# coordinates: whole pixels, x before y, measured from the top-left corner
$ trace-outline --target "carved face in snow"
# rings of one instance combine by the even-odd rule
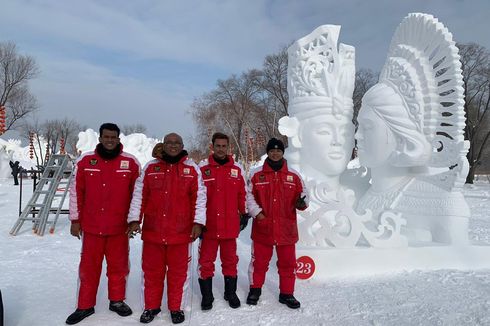
[[[359,126],[356,135],[359,159],[361,164],[366,167],[375,168],[383,165],[387,163],[390,157],[396,148],[396,139],[394,133],[390,130],[386,124],[370,107],[363,105],[361,108],[358,118]]]
[[[300,151],[302,160],[310,165],[316,170],[328,175],[340,175],[345,169],[347,163],[350,159],[353,146],[353,140],[354,126],[348,117],[342,116],[338,119],[332,115],[322,115],[309,119],[304,122],[301,128],[301,134],[300,141],[302,145]]]

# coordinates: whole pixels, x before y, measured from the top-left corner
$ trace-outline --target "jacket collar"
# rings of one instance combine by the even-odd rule
[[[267,161],[264,162],[262,170],[264,172],[270,173],[275,172],[280,172],[287,173],[288,171],[287,164],[287,160],[283,158],[284,162],[282,167],[280,170],[276,171],[273,170],[267,162]]]
[[[96,147],[95,151],[102,159],[109,160],[113,159],[119,156],[123,151],[123,147],[122,143],[119,143],[113,151],[109,151],[103,147],[101,143],[98,143]]]
[[[211,154],[208,158],[208,164],[213,165],[217,165],[215,166],[221,165],[213,158],[215,157]],[[228,162],[227,162],[222,166],[230,166],[234,165],[234,161],[232,155],[228,155],[227,158],[228,158]]]
[[[175,164],[183,162],[187,159],[188,155],[187,151],[186,150],[182,150],[177,156],[173,157],[172,157],[168,155],[167,156],[165,152],[162,153],[161,161],[162,161],[168,164]]]

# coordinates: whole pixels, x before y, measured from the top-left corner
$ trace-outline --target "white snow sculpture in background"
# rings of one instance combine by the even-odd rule
[[[358,211],[372,210],[374,225],[387,214],[397,214],[406,220],[406,226],[402,228],[402,234],[406,235],[410,244],[434,242],[449,244],[467,244],[469,208],[460,190],[469,168],[466,158],[467,147],[463,137],[465,123],[464,112],[463,82],[457,47],[447,29],[431,15],[415,13],[407,16],[398,27],[392,39],[387,60],[380,75],[379,83],[374,86],[364,95],[358,120],[359,124],[357,135],[360,162],[371,169],[372,185],[358,203]]]
[[[138,133],[126,135],[120,133],[120,140],[123,145],[126,152],[136,156],[138,159],[140,164],[143,166],[149,161],[153,159],[151,155],[153,147],[158,143],[158,140],[146,137],[144,134]],[[99,136],[97,132],[92,129],[88,129],[85,131],[79,132],[77,145],[77,150],[81,153],[94,150],[99,141]]]
[[[5,179],[10,177],[11,175],[11,169],[9,163],[12,159],[13,152],[9,150],[6,144],[1,144],[0,142],[0,179]]]
[[[288,162],[309,180],[315,180],[317,184],[325,184],[325,188],[335,197],[335,191],[340,187],[339,178],[350,160],[354,146],[353,105],[352,97],[355,78],[354,47],[340,43],[337,50],[337,42],[341,26],[331,25],[324,25],[317,28],[313,32],[297,41],[288,50],[288,72],[289,116],[283,117],[279,120],[279,131],[290,138],[290,147],[287,152]]]
[[[299,171],[303,177],[310,195],[310,206],[308,210],[300,213],[301,218],[299,223],[300,243],[304,245],[319,246],[354,247],[359,241],[362,234],[371,245],[378,245],[379,237],[384,236],[381,246],[397,246],[401,239],[396,239],[399,234],[399,229],[384,221],[378,230],[371,231],[364,226],[363,222],[371,220],[370,212],[359,217],[353,209],[355,198],[354,191],[341,185],[340,178],[350,160],[354,146],[353,103],[352,98],[355,80],[354,47],[340,43],[337,48],[340,26],[332,25],[322,25],[311,33],[295,42],[288,50],[288,72],[289,116],[283,117],[279,120],[279,132],[289,137],[289,147],[286,155],[289,165]],[[405,242],[401,238],[402,246]]]

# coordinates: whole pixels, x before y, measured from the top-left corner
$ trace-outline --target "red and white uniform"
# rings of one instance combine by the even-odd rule
[[[215,263],[218,247],[220,248],[220,256],[222,264],[222,271],[224,276],[237,277],[237,269],[238,257],[236,253],[237,244],[235,239],[239,236],[240,228],[240,221],[239,214],[246,213],[246,186],[242,167],[233,161],[232,155],[228,156],[228,162],[222,165],[216,162],[212,154],[208,159],[208,162],[203,162],[200,167],[204,183],[207,189],[207,197],[206,230],[203,234],[203,238],[200,243],[199,254],[199,266],[198,271],[200,279],[205,279],[214,276]]]
[[[185,155],[180,161],[174,164],[168,163],[161,159],[156,159],[147,163],[136,183],[128,221],[143,221],[142,232],[143,245],[142,268],[144,275],[144,287],[145,309],[158,309],[161,305],[165,275],[167,273],[167,284],[168,308],[172,311],[182,310],[182,297],[190,275],[188,270],[191,257],[192,228],[195,223],[204,225],[206,220],[206,190],[203,184],[200,171],[196,164]]]
[[[128,227],[127,218],[135,182],[140,172],[140,165],[135,157],[122,151],[121,144],[121,153],[113,159],[104,159],[95,151],[86,153],[77,160],[72,183],[70,187],[70,221],[80,223],[83,234],[82,239],[82,248],[79,272],[80,282],[79,286],[78,309],[87,309],[95,306],[103,258],[106,257],[107,263],[108,291],[109,301],[120,301],[125,299],[126,279],[129,272],[129,262],[128,258],[129,248],[128,238],[126,232]]]
[[[284,294],[293,294],[294,290],[296,261],[295,252],[295,244],[298,240],[297,218],[295,205],[299,197],[307,196],[307,192],[299,173],[287,167],[287,163],[285,159],[281,170],[275,171],[266,163],[251,172],[247,197],[247,206],[251,215],[255,217],[262,212],[265,216],[263,220],[254,219],[252,227],[252,258],[249,270],[249,275],[251,287],[256,288],[262,287],[272,254],[273,246],[275,246],[278,259],[277,265],[280,278],[280,292]]]

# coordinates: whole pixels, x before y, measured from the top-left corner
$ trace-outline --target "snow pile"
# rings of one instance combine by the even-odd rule
[[[151,153],[154,146],[160,141],[156,139],[147,137],[145,134],[138,133],[128,135],[120,134],[120,140],[123,145],[124,151],[133,155],[137,158],[142,166],[152,159]],[[98,133],[91,129],[88,129],[79,133],[78,137],[77,148],[80,153],[82,153],[94,150],[99,141],[99,137]]]

